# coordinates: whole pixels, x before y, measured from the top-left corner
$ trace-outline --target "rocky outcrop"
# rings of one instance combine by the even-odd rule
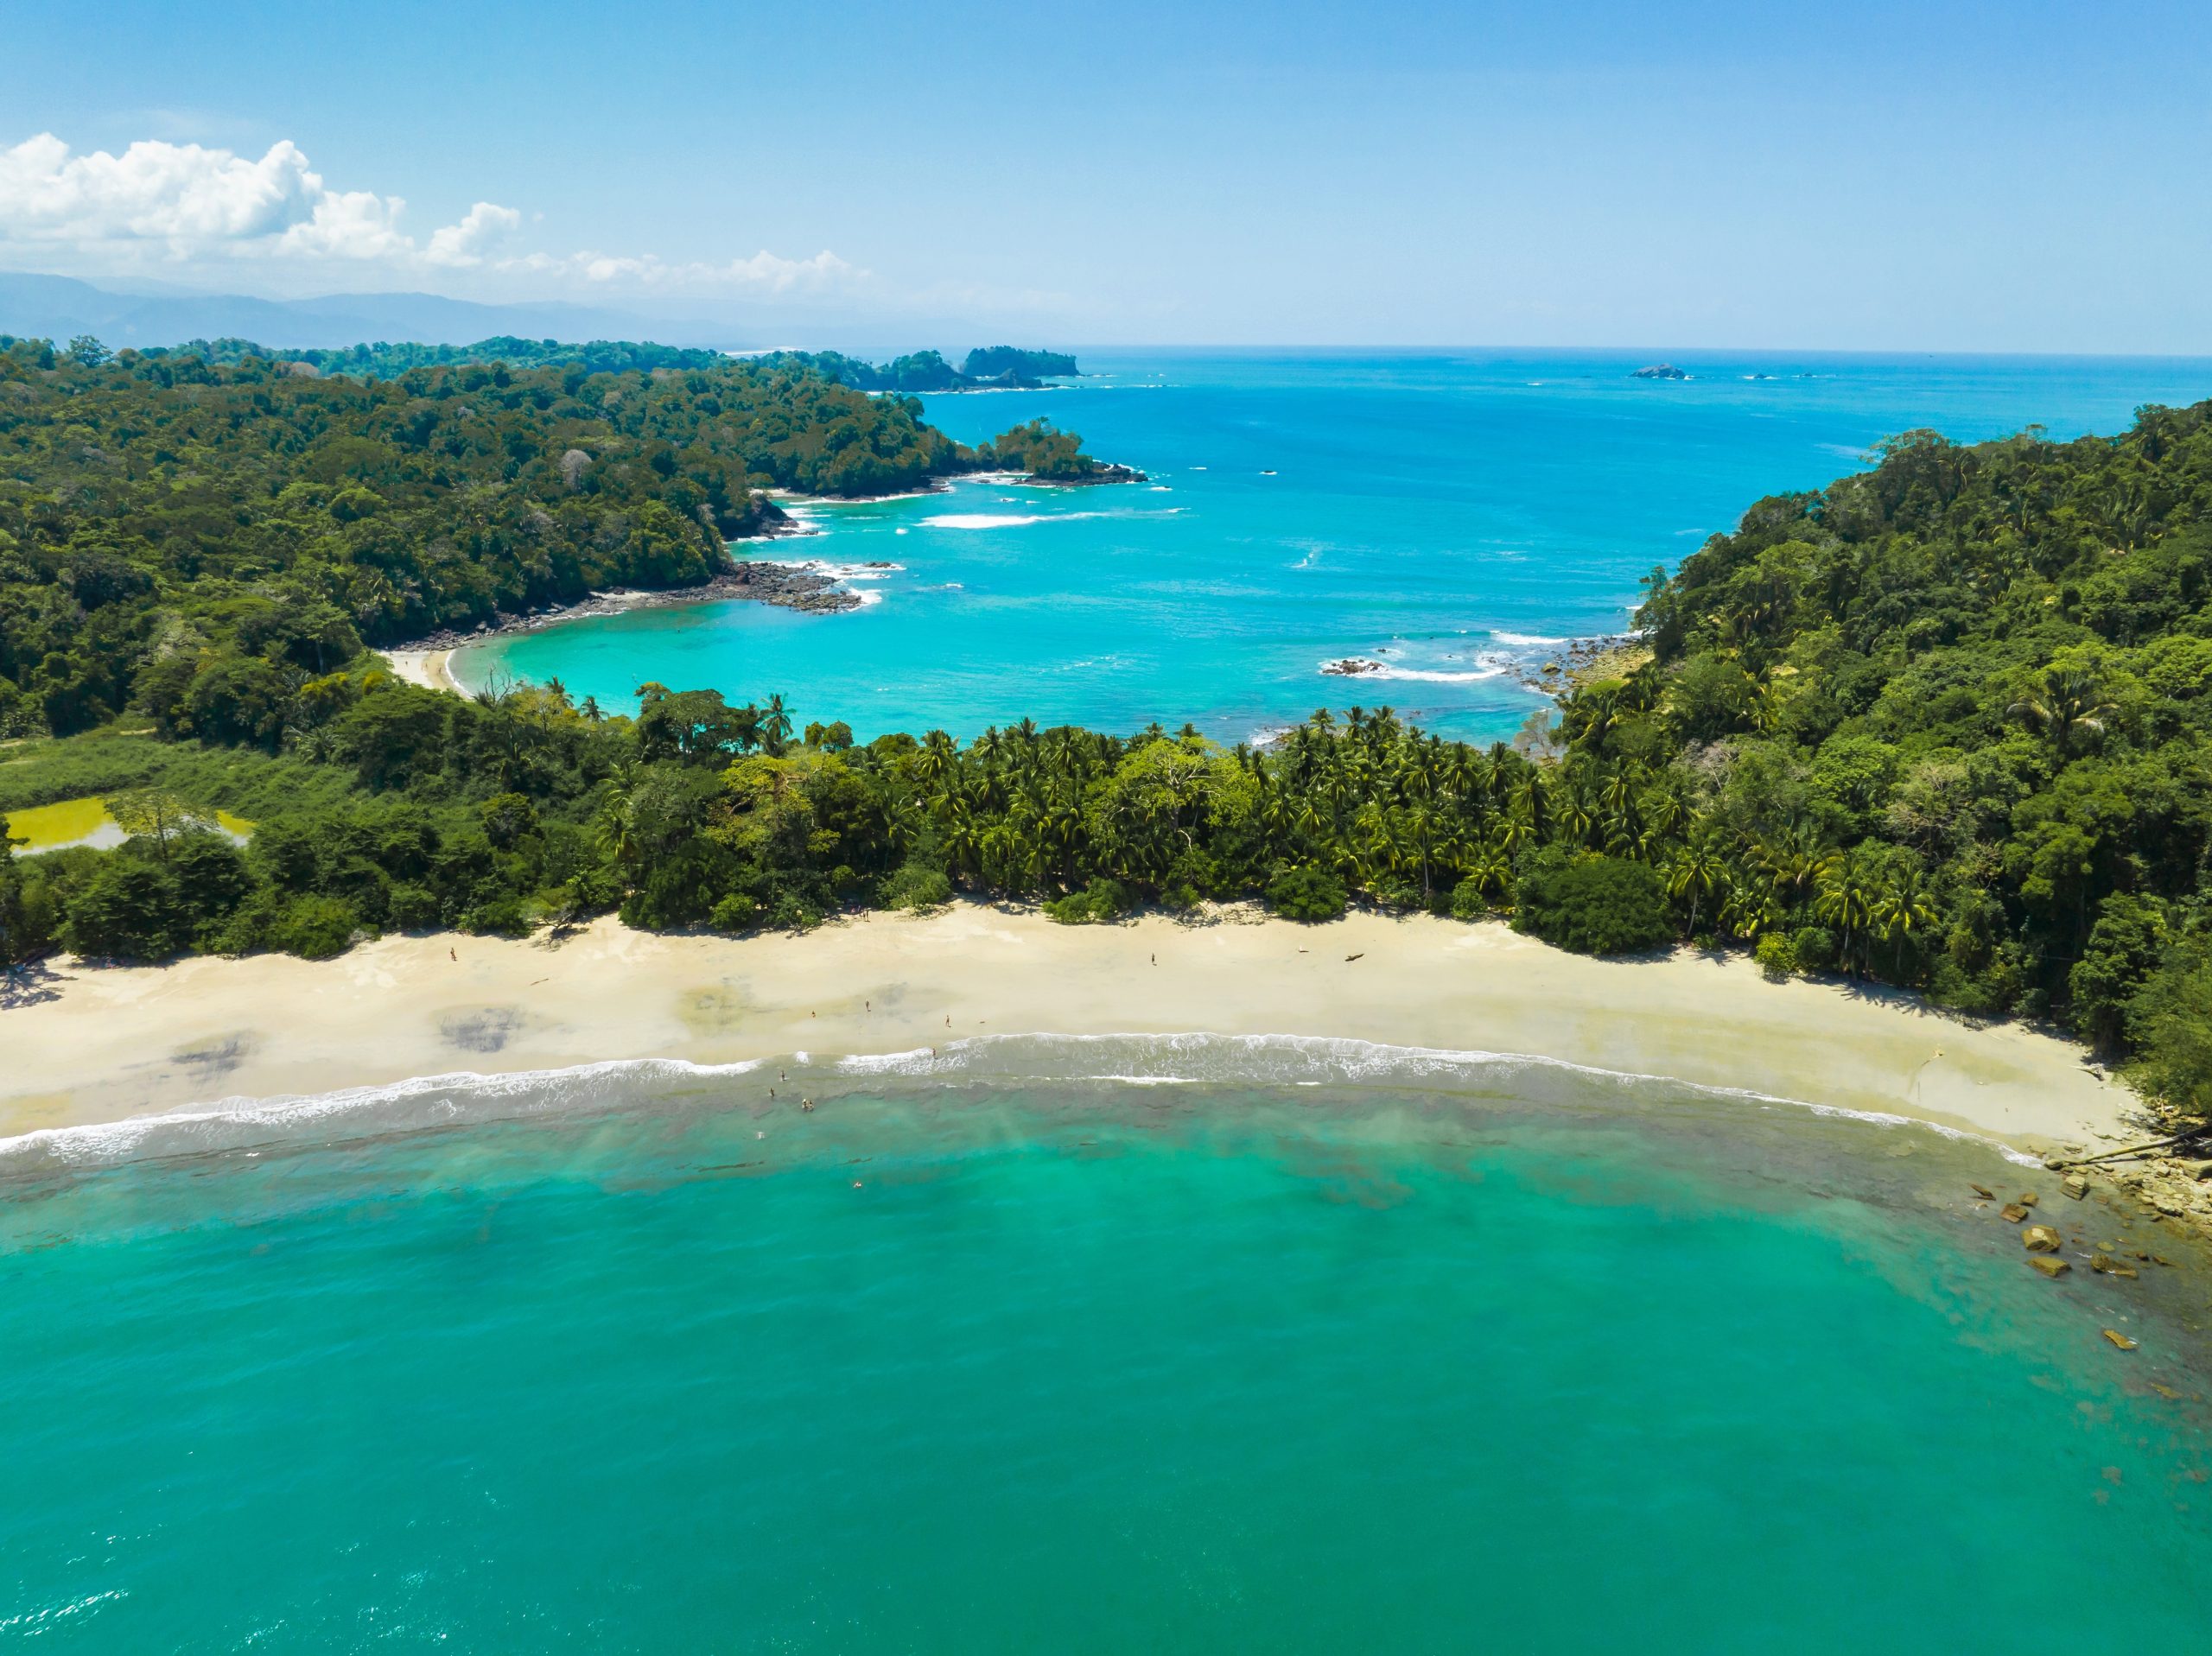
[[[1640,368],[1633,371],[1633,378],[1648,380],[1685,380],[1691,378],[1687,372],[1670,364],[1658,364]]]

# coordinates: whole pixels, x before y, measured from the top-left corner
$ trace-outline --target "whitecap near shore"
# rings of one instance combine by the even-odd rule
[[[616,1108],[726,1107],[728,1083],[746,1075],[764,1075],[746,1102],[757,1110],[773,1109],[765,1088],[776,1086],[783,1106],[834,1088],[915,1083],[950,1088],[1090,1088],[1101,1086],[1406,1091],[1548,1102],[1546,1080],[1599,1088],[1613,1101],[1662,1109],[1676,1101],[1697,1101],[1923,1131],[1961,1144],[1980,1145],[2022,1166],[2040,1166],[2036,1159],[1982,1134],[1888,1112],[1853,1108],[1523,1053],[1396,1045],[1345,1037],[1172,1033],[977,1035],[898,1051],[839,1056],[797,1051],[784,1058],[709,1064],[665,1058],[616,1059],[560,1069],[495,1074],[459,1071],[313,1095],[230,1099],[188,1110],[28,1133],[0,1142],[0,1180],[38,1180],[128,1163],[194,1156],[257,1152],[530,1119],[573,1119]]]

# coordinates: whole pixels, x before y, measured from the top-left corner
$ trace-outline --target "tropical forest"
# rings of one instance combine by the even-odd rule
[[[2177,1107],[2212,1107],[2212,407],[2146,408],[2121,435],[2055,442],[2037,430],[1971,447],[1908,432],[1825,489],[1762,499],[1672,571],[1653,571],[1635,620],[1515,743],[1461,744],[1422,733],[1385,707],[1324,710],[1263,749],[1220,744],[1174,719],[1122,733],[1053,726],[880,735],[791,717],[783,686],[639,686],[634,713],[576,701],[557,682],[500,684],[467,699],[401,682],[372,649],[622,586],[700,585],[781,515],[771,493],[879,494],[981,467],[1092,469],[1073,435],[1035,426],[971,449],[928,427],[911,398],[868,395],[806,363],[418,363],[378,374],[245,352],[122,352],[17,339],[0,357],[0,811],[105,797],[129,836],[113,849],[13,850],[0,869],[0,955],[16,966],[58,950],[123,961],[274,949],[320,957],[390,930],[556,931],[609,911],[645,928],[808,928],[857,908],[930,909],[958,898],[1033,905],[1071,924],[1249,898],[1308,921],[1361,905],[1510,923],[1567,949],[1625,955],[1677,944],[1749,953],[1765,971],[1916,991],[1957,1015],[2057,1024]]]

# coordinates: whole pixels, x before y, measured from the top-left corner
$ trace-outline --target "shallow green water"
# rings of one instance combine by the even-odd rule
[[[2102,1280],[2047,1284],[2024,1268],[2012,1231],[1969,1210],[1962,1180],[2039,1177],[1936,1136],[1648,1085],[1504,1070],[1441,1094],[1396,1085],[1135,1087],[1077,1081],[802,1074],[816,1112],[767,1102],[766,1074],[671,1078],[667,1070],[604,1075],[552,1116],[398,1133],[370,1107],[222,1152],[23,1176],[1,1210],[0,1639],[74,1650],[541,1649],[975,1651],[1961,1649],[2063,1626],[2065,1649],[2197,1649],[2212,1589],[2212,1455],[2196,1410],[2150,1392],[2150,1377],[2197,1391],[2179,1336]],[[2095,1336],[2118,1318],[2144,1342],[2124,1357]]]

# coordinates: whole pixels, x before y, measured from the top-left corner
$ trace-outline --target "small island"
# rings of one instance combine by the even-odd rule
[[[999,390],[1040,390],[1052,379],[1080,377],[1075,357],[1000,345],[970,350],[957,370],[937,350],[925,350],[878,365],[834,352],[779,352],[761,358],[768,366],[804,366],[837,383],[865,392],[917,395]]]
[[[1687,380],[1691,377],[1684,371],[1670,364],[1662,363],[1643,367],[1632,371],[1631,378],[1646,380]]]

